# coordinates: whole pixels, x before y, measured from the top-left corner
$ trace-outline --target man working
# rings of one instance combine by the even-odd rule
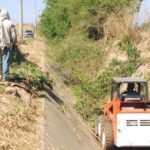
[[[134,83],[128,83],[127,90],[125,91],[121,94],[121,98],[124,99],[126,97],[135,97],[133,98],[138,97],[139,97],[139,94],[136,90],[135,92],[135,87]]]
[[[1,65],[0,66],[1,80],[6,81],[8,80],[9,76],[10,59],[10,51],[12,48],[12,46],[16,44],[16,32],[15,27],[10,20],[10,18],[9,14],[6,9],[2,9],[0,12],[0,61]]]

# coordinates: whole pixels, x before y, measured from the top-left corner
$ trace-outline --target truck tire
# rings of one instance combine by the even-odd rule
[[[101,139],[102,131],[103,127],[102,127],[104,123],[103,122],[104,119],[102,118],[105,116],[100,116],[96,119],[95,126],[95,133],[98,138]]]
[[[104,118],[103,124],[104,122],[103,126],[102,133],[101,141],[103,149],[104,150],[114,150],[114,137],[112,124],[108,119],[108,118],[104,116],[103,120]]]

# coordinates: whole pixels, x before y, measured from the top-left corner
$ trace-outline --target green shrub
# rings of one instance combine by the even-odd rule
[[[43,73],[42,72],[37,66],[31,63],[27,62],[25,63],[23,63],[19,65],[20,66],[14,64],[11,70],[11,74],[14,76],[14,80],[17,82],[21,82],[25,83],[28,87],[30,89],[33,91],[37,90],[41,90],[43,89],[45,85],[47,85],[51,87],[52,85],[52,80],[49,79],[48,76]]]
[[[135,62],[137,63],[133,62],[129,62],[131,61],[123,63],[122,63],[120,67],[120,75],[123,76],[131,76],[137,69],[141,64],[140,62]]]
[[[99,26],[99,18],[103,18],[104,13],[99,13],[103,11],[108,14],[113,11],[117,11],[118,12],[123,8],[129,6],[130,4],[139,2],[140,0],[91,0],[75,0],[77,1],[71,0],[64,0],[66,1],[58,0],[46,0],[45,3],[46,3],[46,7],[41,17],[40,24],[40,29],[44,36],[49,39],[58,38],[63,38],[68,34],[71,27],[80,26],[80,22],[84,22],[82,21],[85,20],[85,23],[83,27],[89,27],[91,19],[89,18],[90,14],[96,15],[97,16],[96,26]],[[91,23],[95,25],[95,21]],[[83,28],[80,30],[84,30]],[[140,6],[140,2],[139,5],[137,6]]]
[[[60,0],[56,1],[55,0],[49,1],[47,0],[46,3],[46,8],[43,13],[41,18],[40,25],[41,32],[49,39],[57,37],[64,37],[67,33],[68,30],[71,26],[71,22],[69,16],[69,12],[68,8],[66,4],[68,4],[65,2]]]
[[[93,98],[96,99],[104,99],[104,98],[108,93],[110,91],[110,87],[111,81],[113,74],[113,72],[109,71],[105,71],[103,74],[98,77],[98,79],[97,79],[93,82],[85,82],[85,81],[81,83],[82,90]]]
[[[92,99],[89,97],[78,101],[77,102],[75,105],[75,108],[78,113],[80,113],[81,116],[86,120],[90,121],[94,121],[95,118],[102,113],[102,106],[101,108],[100,104],[98,100],[97,101]]]
[[[41,17],[40,25],[40,29],[43,34],[49,39],[56,38],[63,38],[68,34],[69,30],[72,26],[73,25],[81,19],[84,19],[85,15],[87,12],[87,11],[93,2],[93,0],[76,0],[78,1],[70,0],[64,0],[66,1],[58,0],[46,0],[46,7]]]
[[[127,6],[128,6],[134,2],[139,2],[135,0],[110,0],[112,1],[108,0],[99,0],[100,6],[103,10],[109,13],[111,12],[118,11],[122,8],[126,7]]]
[[[129,61],[134,62],[136,62],[140,56],[140,51],[135,47],[133,45],[131,41],[128,36],[124,36],[123,40],[122,41],[122,48],[126,53],[128,57]]]
[[[115,8],[118,8],[116,6],[120,4],[120,2],[121,2],[122,5],[122,2],[120,1],[116,0],[112,0],[111,2],[108,0],[99,0],[101,8],[106,11],[109,12],[111,12],[115,10]]]

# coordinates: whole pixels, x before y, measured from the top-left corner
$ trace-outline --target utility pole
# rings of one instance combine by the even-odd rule
[[[35,39],[37,36],[37,20],[36,7],[36,0],[35,1],[35,22],[34,35]]]
[[[23,38],[23,0],[20,0],[20,17],[19,30],[19,37],[22,42]]]

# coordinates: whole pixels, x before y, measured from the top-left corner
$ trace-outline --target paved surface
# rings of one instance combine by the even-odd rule
[[[45,103],[45,112],[46,116],[45,121],[45,127],[44,131],[45,135],[45,143],[44,150],[62,149],[65,148],[65,150],[97,150],[99,149],[95,149],[95,144],[92,143],[91,139],[90,139],[87,137],[86,136],[82,130],[80,131],[77,130],[76,127],[73,122],[58,109],[57,106],[48,100],[46,100]]]
[[[51,66],[47,65],[52,63],[50,62],[45,64],[44,65],[45,71],[51,73],[51,78],[54,79],[55,84],[53,87],[53,91],[52,91],[48,93],[46,98],[44,108],[45,106],[45,126],[44,130],[45,136],[45,142],[44,150],[100,150],[100,146],[98,142],[96,141],[91,132],[83,121],[75,111],[73,108],[73,105],[76,100],[74,96],[70,90],[64,85],[61,79],[61,78],[54,69]],[[65,113],[62,112],[65,111]]]

